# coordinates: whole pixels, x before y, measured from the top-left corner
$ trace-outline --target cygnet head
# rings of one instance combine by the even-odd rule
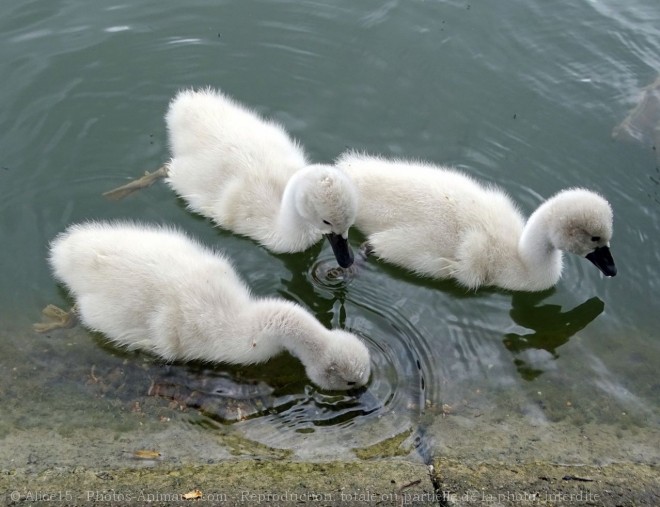
[[[361,340],[351,333],[340,330],[329,331],[331,338],[326,349],[312,362],[306,366],[306,373],[315,384],[326,390],[347,390],[362,387],[368,382],[370,375],[370,356],[367,348]]]
[[[356,189],[351,179],[341,170],[335,167],[327,165],[310,165],[300,171],[296,175],[296,183],[295,204],[298,214],[306,220],[311,227],[320,231],[329,241],[339,265],[344,268],[350,267],[354,259],[353,254],[348,244],[348,231],[356,220],[358,198]]]
[[[549,225],[551,242],[556,248],[585,257],[589,260],[606,276],[616,276],[617,270],[609,246],[613,231],[613,214],[610,204],[601,196],[593,192],[583,189],[569,189],[559,193],[546,202],[551,205],[551,219]]]

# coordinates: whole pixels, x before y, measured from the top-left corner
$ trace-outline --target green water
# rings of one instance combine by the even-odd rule
[[[614,142],[610,133],[636,103],[638,91],[660,73],[660,11],[655,0],[534,1],[335,1],[111,2],[0,0],[0,338],[0,436],[8,453],[5,466],[60,463],[114,464],[126,450],[165,446],[173,460],[220,459],[230,455],[287,451],[301,457],[351,458],[354,450],[410,433],[408,452],[421,441],[422,457],[441,454],[503,459],[520,457],[511,439],[527,438],[520,428],[535,427],[537,443],[571,432],[608,443],[580,452],[544,455],[556,461],[657,460],[658,398],[660,251],[660,172],[654,147]],[[104,200],[101,194],[169,158],[163,116],[170,98],[182,87],[215,86],[282,124],[301,142],[314,160],[327,163],[347,148],[453,165],[506,189],[527,214],[544,198],[564,187],[585,186],[606,195],[616,212],[612,250],[620,274],[605,280],[585,259],[566,257],[564,277],[554,290],[532,295],[485,290],[470,294],[452,284],[431,282],[371,259],[351,282],[332,284],[317,274],[333,257],[328,246],[320,244],[303,254],[276,256],[193,215],[161,183],[117,203]],[[245,369],[191,365],[165,365],[143,354],[122,352],[82,329],[36,336],[30,329],[45,303],[71,303],[51,279],[45,259],[48,241],[72,222],[115,217],[176,224],[208,244],[223,248],[258,295],[279,295],[307,306],[327,326],[349,328],[366,338],[374,359],[374,374],[367,393],[355,400],[315,391],[294,359],[282,357],[266,367]],[[356,249],[363,238],[353,230],[350,240]],[[229,445],[215,439],[233,434]]]

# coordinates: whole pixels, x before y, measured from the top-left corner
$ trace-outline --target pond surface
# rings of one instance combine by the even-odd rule
[[[0,374],[2,467],[41,467],[63,464],[106,466],[131,463],[138,449],[158,449],[164,459],[182,462],[219,460],[232,455],[340,459],[401,454],[423,459],[445,454],[478,460],[539,459],[568,462],[658,461],[660,318],[656,296],[660,288],[660,172],[656,146],[615,141],[610,134],[639,101],[639,92],[660,74],[660,13],[656,0],[528,1],[271,1],[111,2],[0,0],[0,239]],[[612,250],[620,274],[607,280],[585,259],[566,257],[564,277],[555,289],[534,295],[486,289],[471,293],[451,283],[427,281],[370,258],[351,279],[333,281],[324,276],[333,255],[325,243],[296,255],[273,255],[250,240],[217,229],[191,212],[161,183],[114,203],[100,195],[169,159],[163,118],[169,99],[182,87],[215,86],[284,125],[315,161],[329,162],[348,148],[451,165],[506,189],[526,214],[562,187],[585,186],[606,195],[616,213]],[[31,329],[45,304],[71,305],[70,297],[52,280],[45,259],[49,240],[73,222],[119,218],[173,224],[226,252],[257,295],[278,295],[306,306],[325,326],[347,328],[363,337],[372,351],[374,373],[367,390],[356,397],[319,391],[309,383],[299,362],[285,355],[264,366],[243,368],[198,364],[166,364],[145,354],[121,351],[82,327],[38,336]],[[350,240],[356,250],[364,238],[352,230]]]

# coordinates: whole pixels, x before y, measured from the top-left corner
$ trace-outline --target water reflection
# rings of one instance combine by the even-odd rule
[[[543,373],[543,370],[535,367],[519,357],[523,352],[531,350],[542,350],[551,354],[555,360],[558,356],[557,349],[568,342],[570,338],[583,329],[604,311],[604,302],[597,297],[593,297],[572,309],[567,311],[562,311],[562,306],[555,304],[538,305],[541,301],[549,296],[553,290],[535,294],[525,294],[517,293],[513,295],[510,316],[517,324],[534,332],[525,334],[509,333],[505,335],[503,342],[506,348],[515,356],[514,363],[519,373],[524,380],[531,381]]]
[[[338,317],[342,314],[341,309],[346,298],[346,284],[340,279],[335,283],[325,279],[324,274],[317,275],[314,271],[314,266],[320,262],[316,259],[325,259],[327,265],[333,265],[330,259],[335,259],[328,249],[325,256],[321,253],[325,245],[320,242],[304,252],[293,255],[285,255],[279,256],[287,273],[287,278],[281,278],[277,292],[284,298],[295,301],[310,310],[323,325],[329,328],[343,327],[344,322],[339,322]],[[310,281],[314,291],[314,297],[310,297]]]

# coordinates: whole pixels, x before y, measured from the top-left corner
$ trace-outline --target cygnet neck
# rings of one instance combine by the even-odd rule
[[[526,289],[532,290],[546,288],[556,284],[562,273],[562,253],[552,242],[550,234],[553,200],[548,200],[539,206],[535,212],[528,219],[520,237],[518,245],[518,252],[525,269],[524,276],[528,279],[522,283]]]
[[[301,181],[307,176],[309,169],[305,168],[298,171],[291,177],[287,183],[282,196],[279,212],[275,222],[275,229],[274,234],[277,238],[279,246],[278,250],[283,252],[292,251],[300,251],[306,249],[318,240],[320,236],[307,220],[302,217],[298,211],[296,201],[298,194],[302,189]]]
[[[327,347],[327,339],[326,335],[329,331],[322,326],[314,317],[296,304],[279,300],[265,299],[254,303],[250,318],[254,348],[261,346],[266,349],[276,346],[286,350],[299,359],[306,365],[319,358]]]

